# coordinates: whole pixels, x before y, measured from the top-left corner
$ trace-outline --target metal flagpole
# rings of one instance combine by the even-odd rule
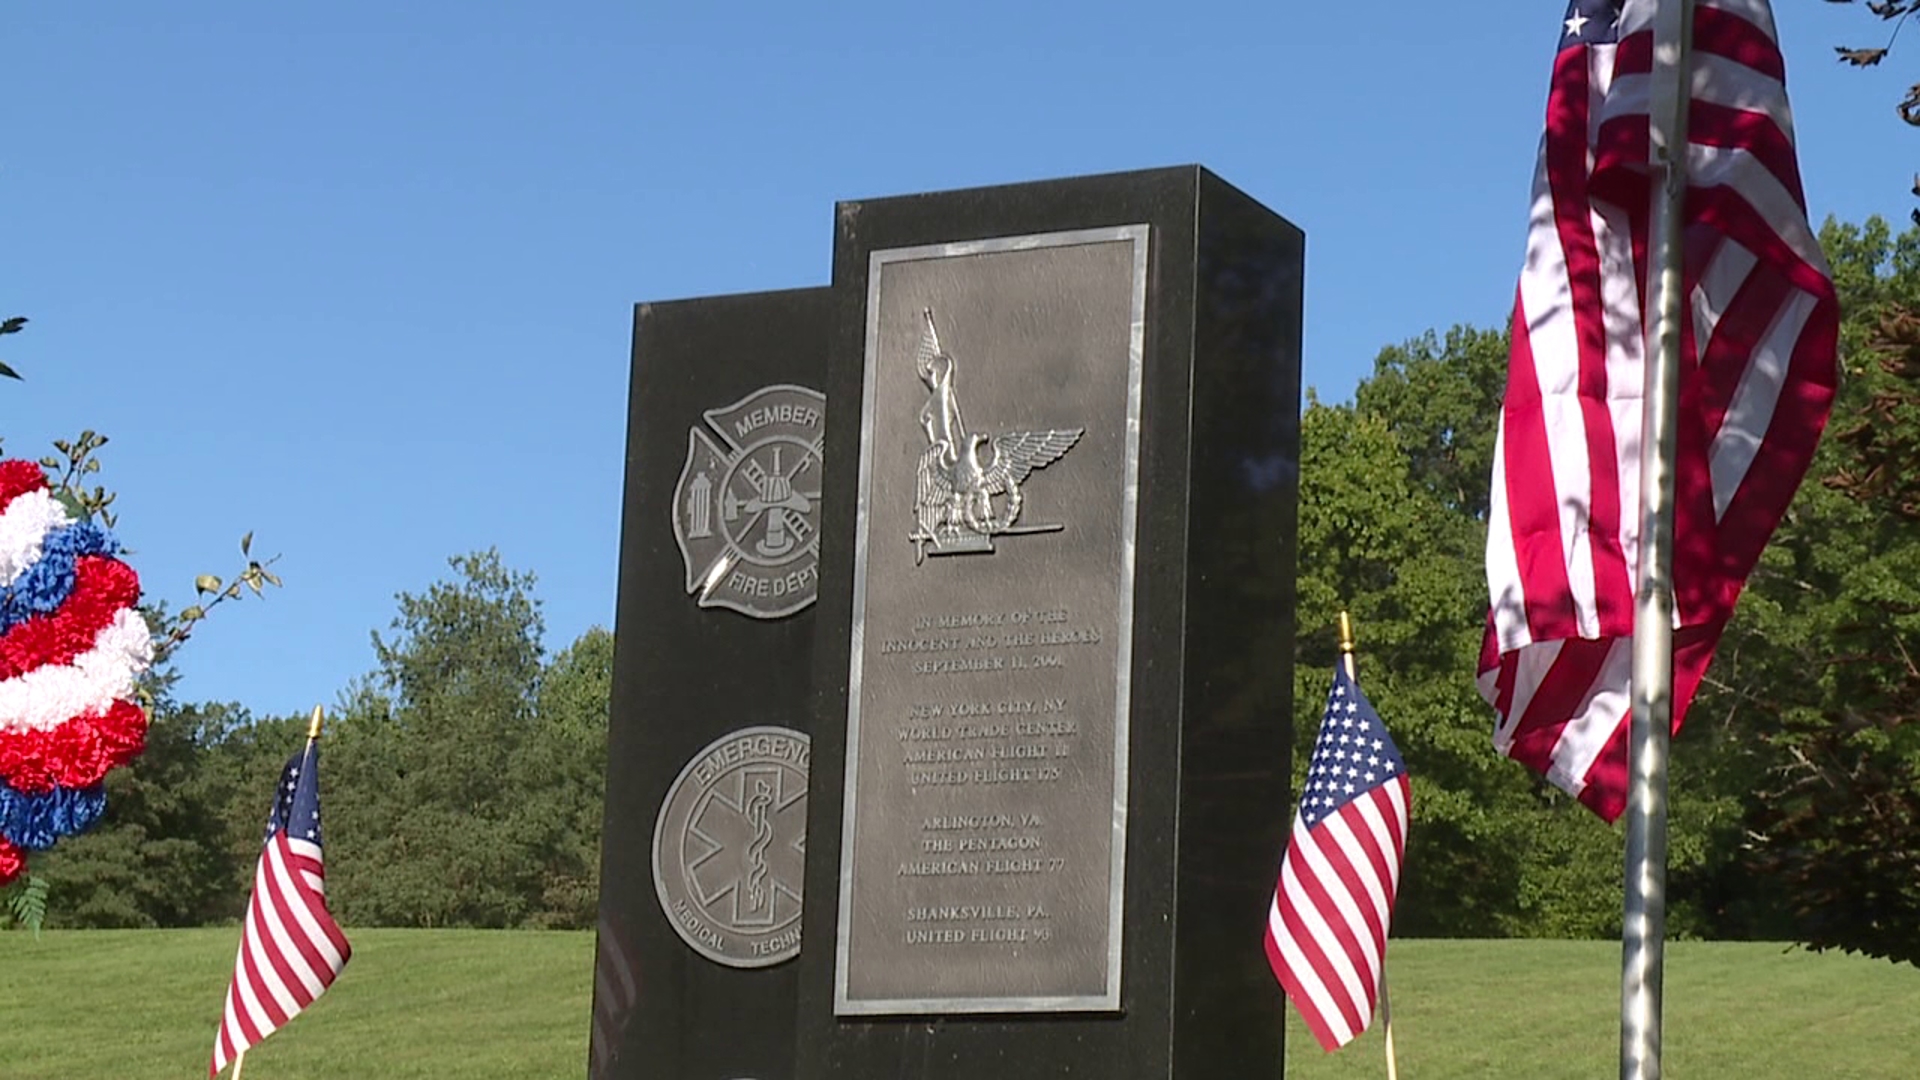
[[[1631,771],[1627,805],[1620,1073],[1622,1080],[1660,1080],[1667,846],[1667,772],[1673,701],[1673,514],[1680,348],[1684,313],[1682,244],[1687,184],[1687,111],[1691,96],[1691,40],[1694,0],[1655,0],[1653,21],[1654,49],[1649,126],[1653,173],[1658,183],[1653,195],[1649,261],[1652,271],[1641,443],[1639,556],[1633,632],[1630,737]]]
[[[1381,958],[1381,978],[1379,998],[1379,1008],[1382,1021],[1388,1080],[1397,1080],[1397,1062],[1393,1032],[1391,1007],[1387,983],[1384,953]],[[1357,684],[1357,674],[1355,652],[1355,642],[1349,612],[1342,610],[1339,617],[1340,646],[1344,671],[1350,680]]]

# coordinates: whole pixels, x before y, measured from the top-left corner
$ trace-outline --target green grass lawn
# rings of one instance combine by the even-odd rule
[[[1920,1075],[1920,969],[1837,954],[1817,955],[1778,944],[1674,942],[1666,946],[1663,1075],[1676,1080],[1910,1080]],[[1391,943],[1389,985],[1400,1074],[1406,1080],[1501,1077],[1549,1080],[1618,1076],[1621,949],[1618,942],[1464,941],[1410,940]],[[1325,1055],[1289,1007],[1287,1077],[1306,1080],[1385,1076],[1381,1022],[1339,1052]]]
[[[246,1056],[243,1080],[448,1080],[582,1078],[586,1075],[593,941],[591,933],[348,929],[354,956],[337,981],[317,1002]],[[38,941],[22,932],[0,934],[0,1080],[188,1080],[206,1073],[239,938],[235,930],[46,932]]]
[[[356,956],[323,999],[247,1057],[244,1080],[407,1080],[411,1078],[530,1080],[585,1077],[593,939],[588,933],[350,930]],[[191,1078],[204,1075],[237,942],[236,930],[0,934],[0,1080]],[[1675,1080],[1909,1079],[1920,1075],[1920,970],[1840,955],[1816,956],[1777,945],[1685,942],[1668,945],[1665,1074]],[[1401,1075],[1407,1080],[1506,1077],[1546,1080],[1617,1075],[1619,946],[1614,942],[1404,941],[1392,945],[1392,1001]],[[1289,1011],[1288,1078],[1378,1077],[1384,1075],[1379,1024],[1341,1053],[1324,1055]]]

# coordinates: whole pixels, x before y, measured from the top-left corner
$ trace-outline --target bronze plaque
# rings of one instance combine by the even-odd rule
[[[1118,1009],[1127,792],[1127,748],[1148,228],[1140,225],[871,253],[855,554],[845,801],[836,952],[836,1011],[842,1015]]]

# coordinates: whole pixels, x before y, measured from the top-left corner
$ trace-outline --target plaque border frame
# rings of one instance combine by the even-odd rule
[[[856,500],[844,788],[842,796],[834,975],[834,1014],[841,1016],[1102,1012],[1120,1012],[1124,914],[1132,670],[1137,562],[1146,304],[1151,226],[1143,222],[1128,225],[1038,233],[870,251],[864,313],[861,432],[874,430],[880,288],[886,264],[1125,241],[1132,245],[1128,373],[1118,607],[1112,822],[1110,860],[1106,986],[1102,994],[1069,996],[851,999],[847,991],[857,798],[868,559],[872,520],[869,492],[873,473],[872,441],[861,439]]]

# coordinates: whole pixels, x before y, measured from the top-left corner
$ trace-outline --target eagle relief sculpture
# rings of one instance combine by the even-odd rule
[[[1022,485],[1034,470],[1046,467],[1069,451],[1085,431],[1080,428],[1004,433],[990,436],[966,431],[956,387],[956,360],[941,349],[932,308],[924,309],[925,327],[915,358],[916,370],[930,392],[918,418],[929,445],[919,458],[916,492],[916,528],[908,537],[914,545],[916,566],[928,555],[994,552],[992,537],[1061,531],[1064,523],[1017,525],[1023,508]]]

